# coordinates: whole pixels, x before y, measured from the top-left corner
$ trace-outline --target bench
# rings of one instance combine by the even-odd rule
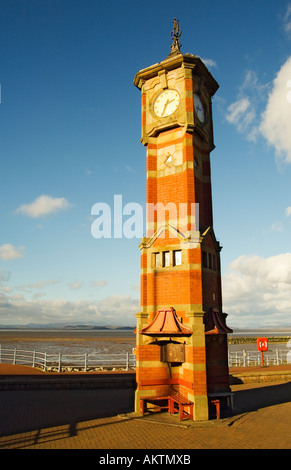
[[[224,398],[224,396],[227,400],[227,406],[231,408],[232,411],[233,407],[233,397],[234,393],[232,392],[212,392],[214,393],[209,393],[207,394],[210,399],[217,399]]]
[[[147,405],[148,403],[153,404],[157,404],[157,401],[160,409],[165,409],[169,410],[170,408],[170,399],[169,395],[165,396],[144,396],[139,398],[140,402],[140,412],[143,416],[145,412],[147,409]],[[168,404],[164,405],[161,402],[165,401]]]
[[[209,406],[215,406],[216,410],[216,418],[220,420],[220,399],[222,398],[226,398],[227,402],[227,406],[229,406],[233,411],[233,392],[219,392],[215,393],[208,393],[208,398]]]
[[[174,414],[175,411],[179,412],[179,418],[181,422],[184,418],[188,418],[192,420],[193,420],[193,403],[187,399],[178,394],[176,394],[170,396],[170,414]],[[189,413],[185,412],[185,407],[189,407]],[[179,408],[175,408],[175,405],[179,406],[177,407]]]
[[[216,409],[216,418],[219,419],[220,419],[220,400],[218,399],[209,399],[209,406],[213,406],[214,405]]]
[[[172,414],[178,411],[180,421],[186,418],[193,420],[193,403],[187,399],[178,394],[170,394],[163,396],[146,396],[140,397],[140,412],[143,416],[147,408],[147,403],[153,404],[157,404],[160,409],[166,409]],[[190,407],[189,413],[185,412],[185,407]]]

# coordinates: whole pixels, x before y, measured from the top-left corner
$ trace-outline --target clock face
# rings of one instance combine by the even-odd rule
[[[205,119],[205,113],[203,105],[199,96],[195,92],[193,96],[194,103],[194,107],[198,118],[201,123],[204,123]]]
[[[175,112],[180,102],[180,96],[178,92],[176,90],[172,89],[168,89],[166,90],[161,92],[157,97],[154,102],[153,106],[153,110],[156,116],[161,117],[165,117],[169,116]]]

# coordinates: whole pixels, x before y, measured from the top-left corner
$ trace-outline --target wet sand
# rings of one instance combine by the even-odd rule
[[[131,353],[136,343],[136,338],[133,331],[128,331],[88,330],[29,330],[18,330],[0,330],[0,347],[3,349],[20,349],[32,351],[45,352],[49,354],[63,353],[64,354],[82,354],[86,353],[96,355],[96,354],[121,353]]]
[[[0,330],[0,348],[14,348],[30,350],[37,350],[41,352],[53,353],[60,352],[71,354],[76,352],[81,353],[89,352],[98,353],[112,353],[127,352],[131,353],[136,344],[136,336],[133,331],[121,330],[56,330],[39,329],[35,330]],[[257,351],[256,338],[245,337],[229,337],[229,351],[253,350]],[[269,337],[269,351],[279,349],[285,350],[289,337],[281,335],[283,337]]]
[[[135,343],[136,339],[135,334],[131,332],[115,330],[111,332],[107,330],[76,330],[78,331],[70,330],[26,330],[22,331],[10,330],[0,330],[0,343],[15,342],[28,342],[35,341],[39,342],[44,341],[62,342],[75,341],[81,342],[92,341],[101,341],[122,343],[126,342]]]
[[[22,336],[20,337],[15,335],[8,338],[4,338],[0,336],[0,344],[9,343],[21,343],[42,342],[47,342],[64,343],[65,346],[67,343],[72,342],[82,343],[85,342],[96,342],[116,343],[120,344],[125,343],[130,343],[135,344],[135,338],[127,337],[120,338],[116,337],[112,337],[110,336],[106,337],[104,336],[99,338],[97,337],[89,337],[83,338],[72,336],[66,338],[59,336],[50,337],[44,336]]]

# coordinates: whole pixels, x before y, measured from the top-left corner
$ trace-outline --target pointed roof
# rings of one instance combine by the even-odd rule
[[[231,333],[234,331],[228,327],[222,317],[222,316],[217,309],[214,309],[210,308],[204,317],[205,330],[205,334],[207,335],[214,334],[226,334]]]
[[[139,245],[140,249],[146,248],[150,248],[163,233],[164,232],[168,232],[171,234],[171,238],[175,238],[178,240],[177,243],[193,244],[194,242],[196,248],[196,245],[199,241],[199,236],[200,234],[198,230],[197,231],[193,230],[188,232],[184,234],[179,230],[175,226],[168,223],[161,223],[155,232],[151,237],[143,237]]]
[[[212,239],[214,246],[217,250],[217,251],[221,251],[222,250],[222,246],[221,246],[219,241],[216,238],[213,227],[211,226],[210,226],[206,228],[202,226],[200,226],[201,235],[201,239],[202,243],[208,237],[210,237]]]
[[[181,323],[178,318],[175,309],[171,307],[167,309],[159,310],[151,323],[141,329],[140,333],[145,335],[158,337],[165,336],[177,337],[190,336],[193,334],[192,330]]]

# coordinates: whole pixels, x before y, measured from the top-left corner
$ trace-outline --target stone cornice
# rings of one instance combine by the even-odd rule
[[[170,71],[179,67],[183,67],[185,69],[196,69],[195,74],[199,75],[206,81],[210,94],[213,96],[219,87],[218,83],[216,81],[211,74],[201,59],[197,56],[190,54],[183,54],[181,53],[168,58],[161,62],[150,66],[137,72],[133,82],[135,86],[141,89],[143,84],[146,80],[150,79],[156,76],[163,70]]]

